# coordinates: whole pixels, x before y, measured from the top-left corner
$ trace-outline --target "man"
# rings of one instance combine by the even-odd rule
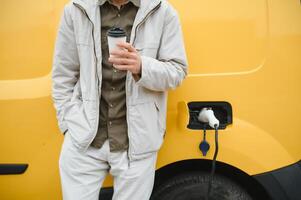
[[[166,0],[73,0],[66,5],[60,23],[55,48],[52,75],[52,95],[60,130],[65,136],[60,155],[59,164],[63,196],[63,200],[96,200],[105,177],[109,172],[114,178],[114,191],[113,200],[146,200],[150,197],[153,186],[157,153],[162,144],[165,132],[166,118],[167,91],[180,85],[187,73],[187,64],[180,24],[177,13]],[[113,27],[119,27],[125,30],[127,37],[127,42],[120,42],[118,47],[109,54],[106,31]]]

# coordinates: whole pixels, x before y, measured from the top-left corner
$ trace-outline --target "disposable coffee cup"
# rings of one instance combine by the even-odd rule
[[[108,30],[107,34],[108,44],[109,52],[110,54],[112,50],[118,49],[122,50],[121,48],[117,46],[117,43],[120,41],[126,42],[126,33],[123,29],[118,27],[115,27]],[[113,55],[109,55],[112,57],[113,57]]]

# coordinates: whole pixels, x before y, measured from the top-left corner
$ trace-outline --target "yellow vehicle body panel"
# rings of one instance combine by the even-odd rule
[[[228,101],[233,107],[233,123],[224,130],[220,130],[219,137],[220,147],[218,161],[231,165],[250,175],[260,174],[292,164],[301,159],[301,136],[298,127],[300,123],[301,103],[301,16],[299,0],[226,0],[197,1],[170,0],[180,15],[189,65],[189,74],[181,86],[175,90],[169,92],[167,122],[165,141],[158,157],[157,168],[179,161],[193,159],[212,159],[215,148],[210,149],[207,156],[203,157],[198,148],[203,132],[186,129],[189,117],[187,103],[193,101]],[[56,0],[26,0],[22,1],[12,0],[4,0],[0,9],[0,125],[0,163],[28,163],[29,167],[23,175],[0,175],[0,199],[6,200],[17,199],[60,199],[61,195],[58,165],[58,160],[63,137],[58,128],[51,96],[51,78],[52,56],[57,27],[63,6],[68,1]],[[213,145],[214,137],[211,130],[207,136],[209,142]],[[103,186],[112,186],[112,177],[108,177]]]

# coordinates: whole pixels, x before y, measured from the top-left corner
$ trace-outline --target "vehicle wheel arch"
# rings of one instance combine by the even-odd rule
[[[190,172],[210,172],[211,168],[211,160],[203,159],[189,159],[187,160],[183,160],[172,163],[161,167],[156,170],[155,178],[154,191],[162,184],[166,181],[176,176]],[[271,199],[266,191],[260,183],[251,176],[238,168],[223,162],[217,161],[216,164],[216,173],[230,179],[231,180],[238,184],[242,187],[255,199],[264,199],[269,200]]]

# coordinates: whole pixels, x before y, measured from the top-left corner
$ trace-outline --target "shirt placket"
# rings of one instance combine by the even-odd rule
[[[115,107],[113,100],[112,102],[113,97],[111,96],[114,96],[116,91],[116,87],[114,85],[115,82],[118,77],[119,70],[115,68],[112,65],[112,74],[110,82],[111,82],[110,85],[109,99],[108,106],[108,121],[107,119],[108,132],[109,140],[110,138],[110,130],[111,132],[114,125],[114,122],[113,117],[115,112],[114,111]],[[120,8],[119,10],[116,6],[110,5],[113,6],[114,12],[116,13],[114,21],[115,21],[115,26],[118,25],[118,26],[120,25],[121,11],[123,10],[124,6],[123,4]]]

